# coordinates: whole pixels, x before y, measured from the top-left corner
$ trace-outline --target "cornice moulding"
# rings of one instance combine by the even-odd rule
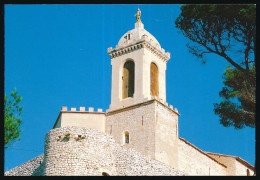
[[[117,47],[113,49],[111,48],[112,47],[108,48],[108,54],[109,54],[111,59],[112,59],[131,52],[142,48],[145,48],[149,50],[154,54],[157,56],[159,56],[163,61],[168,62],[168,61],[170,58],[170,54],[171,53],[167,52],[165,54],[164,49],[159,49],[155,47],[148,42],[144,39],[144,40],[139,41],[133,44],[131,44],[127,46],[121,47]]]

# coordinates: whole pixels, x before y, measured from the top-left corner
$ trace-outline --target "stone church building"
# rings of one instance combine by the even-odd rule
[[[131,175],[171,175],[175,176],[204,175],[208,176],[215,175],[253,175],[255,167],[239,157],[215,153],[205,152],[201,150],[183,138],[179,137],[178,130],[178,119],[179,115],[178,110],[171,105],[166,101],[166,65],[170,58],[170,53],[164,50],[154,36],[144,29],[144,25],[141,21],[140,16],[141,13],[139,9],[136,15],[136,22],[133,29],[124,34],[119,41],[115,48],[110,47],[107,51],[111,58],[112,72],[111,95],[111,103],[108,110],[105,112],[101,109],[94,110],[91,106],[86,111],[85,107],[73,108],[62,107],[53,128],[46,134],[43,154],[5,173],[6,176],[44,176],[67,175],[92,175],[96,176]]]

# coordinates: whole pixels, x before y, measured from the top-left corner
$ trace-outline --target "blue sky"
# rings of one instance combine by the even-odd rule
[[[74,107],[78,110],[80,106],[93,107],[96,112],[98,107],[104,110],[109,109],[111,88],[111,71],[110,58],[106,51],[108,47],[115,47],[121,37],[129,30],[134,28],[135,19],[134,15],[139,7],[142,13],[141,19],[145,29],[153,35],[165,50],[171,53],[171,59],[167,62],[166,79],[167,102],[177,108],[180,114],[179,121],[179,135],[202,150],[205,151],[238,156],[254,165],[255,157],[255,128],[245,128],[241,130],[236,130],[232,127],[226,128],[219,123],[219,117],[213,113],[213,103],[220,102],[219,93],[222,87],[222,75],[228,63],[216,55],[207,55],[207,63],[203,64],[187,50],[186,45],[188,40],[181,35],[175,27],[174,21],[180,13],[180,5],[168,5],[5,5],[5,92],[8,96],[16,87],[19,94],[23,97],[22,104],[24,108],[22,116],[23,122],[22,126],[21,141],[17,141],[10,149],[5,150],[5,171],[15,167],[43,153],[45,135],[53,126],[62,106]]]

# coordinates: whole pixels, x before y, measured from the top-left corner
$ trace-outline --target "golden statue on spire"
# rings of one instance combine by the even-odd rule
[[[137,13],[134,15],[136,16],[136,20],[137,22],[141,22],[140,15],[141,17],[141,12],[139,8],[138,7]]]

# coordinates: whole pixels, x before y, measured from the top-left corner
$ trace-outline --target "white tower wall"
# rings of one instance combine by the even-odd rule
[[[144,28],[143,24],[140,22],[135,22],[135,29],[129,31],[123,35],[115,49],[108,48],[108,52],[111,58],[112,72],[111,95],[111,102],[110,107],[108,111],[110,111],[126,107],[146,101],[154,98],[150,92],[150,71],[151,63],[156,63],[158,70],[158,94],[157,99],[162,102],[166,102],[166,72],[166,64],[170,57],[170,53],[165,53],[164,49],[161,48],[159,42],[148,32]],[[133,60],[135,64],[135,71],[134,92],[133,97],[129,97],[124,99],[122,97],[122,87],[123,67],[126,61]]]

